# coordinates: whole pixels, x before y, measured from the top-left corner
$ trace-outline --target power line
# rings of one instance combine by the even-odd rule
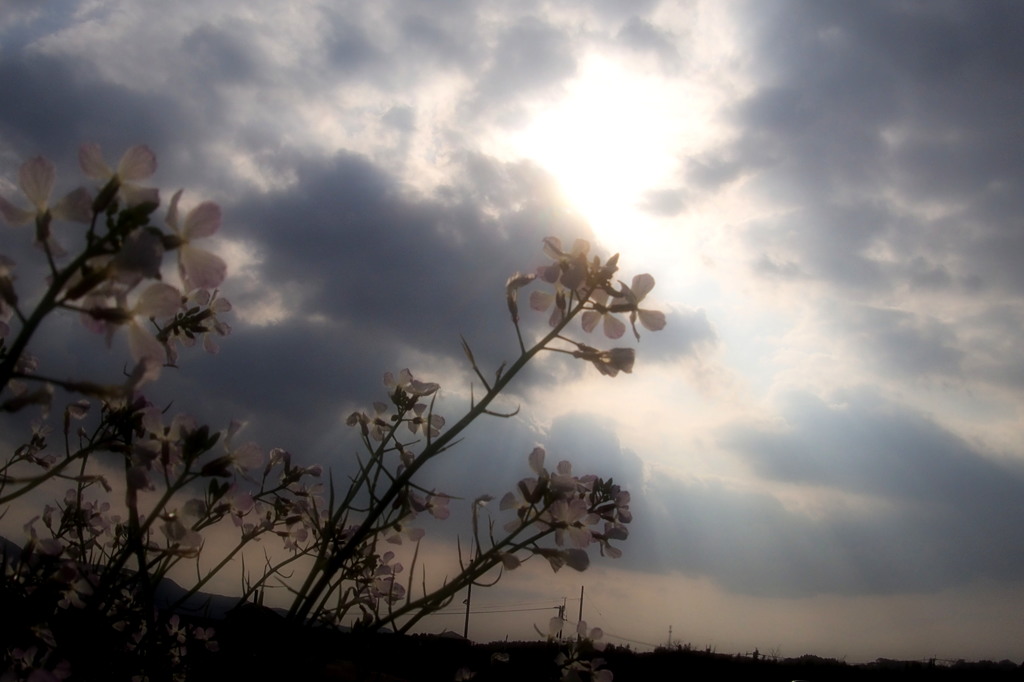
[[[492,614],[518,612],[543,611],[548,611],[560,608],[557,606],[549,607],[515,608],[514,609],[474,610],[469,611],[472,614]],[[430,613],[424,615],[428,616],[435,616],[442,615],[447,616],[464,614],[466,612],[461,609],[457,611],[437,611]]]

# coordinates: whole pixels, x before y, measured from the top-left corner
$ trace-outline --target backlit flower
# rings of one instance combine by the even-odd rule
[[[71,192],[51,207],[49,203],[56,179],[56,172],[54,164],[43,157],[39,156],[24,162],[19,171],[19,185],[24,195],[32,205],[34,210],[28,210],[15,206],[0,195],[0,214],[8,224],[15,226],[29,223],[34,220],[36,225],[36,242],[45,246],[53,255],[63,255],[64,251],[53,239],[50,233],[51,218],[87,223],[91,220],[91,199],[86,190],[79,188]]]
[[[159,200],[158,189],[139,186],[137,182],[148,178],[155,172],[157,165],[155,155],[146,145],[134,146],[125,151],[119,161],[116,169],[111,169],[104,159],[100,146],[95,143],[87,143],[82,145],[79,151],[79,161],[82,170],[87,177],[101,181],[114,188],[127,207],[131,207],[146,203],[158,204]]]
[[[442,520],[447,519],[450,515],[449,503],[451,498],[448,494],[430,492],[424,500],[414,493],[410,495],[410,502],[413,509],[418,512],[427,511],[434,517]]]
[[[134,306],[126,311],[128,331],[129,349],[133,359],[137,362],[147,359],[158,361],[161,365],[166,359],[166,348],[155,336],[142,326],[140,320],[157,319],[165,319],[173,316],[181,308],[181,295],[177,288],[160,282],[152,284],[141,293]]]
[[[594,330],[599,322],[603,322],[603,331],[608,338],[615,339],[619,338],[625,333],[625,324],[615,317],[608,306],[609,294],[603,289],[596,289],[591,296],[591,304],[595,307],[582,313],[581,326],[588,333]],[[618,300],[613,298],[613,303]]]
[[[385,537],[386,542],[393,544],[401,545],[404,539],[416,543],[424,537],[425,533],[424,529],[412,527],[409,523],[412,519],[412,515],[410,515],[391,526],[388,530]]]
[[[176,515],[170,514],[159,527],[168,542],[168,551],[185,557],[197,557],[203,544],[203,538],[200,533],[184,525]]]
[[[51,207],[48,202],[55,183],[56,173],[54,164],[40,155],[25,162],[19,170],[19,185],[24,195],[32,204],[34,211],[19,208],[0,196],[0,213],[9,224],[14,225],[25,224],[48,213],[58,219],[87,223],[91,220],[90,199],[84,188],[74,190]]]
[[[555,541],[557,545],[562,546],[568,544],[578,548],[583,548],[589,546],[592,536],[587,526],[598,521],[598,516],[589,512],[586,502],[578,497],[570,500],[561,499],[557,500],[551,505],[548,522],[555,528]]]
[[[649,274],[642,274],[634,277],[631,286],[622,285],[624,301],[631,311],[630,320],[635,336],[639,341],[639,335],[635,324],[638,319],[644,327],[650,331],[659,331],[665,327],[666,321],[664,313],[660,311],[639,309],[639,304],[653,288],[655,284],[654,278]]]
[[[620,372],[631,373],[635,360],[635,350],[631,348],[614,348],[608,351],[601,351],[583,344],[578,344],[579,350],[573,351],[573,356],[589,361],[597,368],[600,373],[606,376],[614,377]]]
[[[419,403],[413,406],[413,411],[416,415],[408,420],[408,428],[415,434],[419,429],[431,438],[436,437],[445,423],[444,417],[431,413],[427,413],[427,406],[421,403]]]
[[[431,382],[423,382],[415,379],[408,368],[401,370],[397,378],[390,372],[386,372],[383,379],[385,385],[392,394],[398,389],[411,396],[422,397],[431,395],[439,389],[439,384]]]
[[[166,218],[166,223],[173,231],[178,239],[178,258],[179,272],[186,289],[215,289],[225,280],[227,266],[223,259],[209,251],[193,246],[191,242],[196,239],[210,236],[218,230],[221,224],[221,208],[215,203],[207,201],[200,204],[189,211],[179,227],[178,203],[183,190],[179,190],[172,198]]]
[[[550,326],[554,327],[564,318],[566,309],[565,294],[565,290],[557,283],[555,293],[541,290],[536,290],[530,293],[530,307],[534,310],[541,312],[546,310],[554,304],[549,319]]]
[[[537,274],[542,279],[550,283],[558,282],[568,290],[574,291],[585,282],[587,271],[587,255],[590,245],[587,241],[580,239],[575,240],[572,250],[568,253],[562,250],[561,241],[556,237],[548,237],[543,240],[545,253],[556,261],[550,265],[538,268]]]

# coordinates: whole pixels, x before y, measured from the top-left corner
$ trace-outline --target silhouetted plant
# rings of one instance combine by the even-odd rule
[[[490,408],[512,379],[543,350],[587,361],[606,377],[631,372],[635,357],[633,348],[599,349],[572,337],[569,326],[578,317],[585,333],[601,327],[609,339],[624,336],[627,321],[639,340],[637,323],[653,332],[665,326],[664,314],[639,307],[655,283],[650,275],[637,275],[629,286],[616,279],[618,256],[601,261],[581,239],[567,252],[556,237],[543,240],[550,261],[528,274],[514,274],[506,283],[506,299],[519,349],[518,358],[486,377],[465,340],[462,348],[484,391],[452,425],[433,410],[439,384],[416,379],[409,370],[383,375],[387,398],[347,418],[366,450],[346,489],[320,483],[321,467],[297,465],[289,452],[238,441],[239,423],[217,432],[195,418],[146,401],[145,391],[167,366],[177,366],[180,349],[200,344],[211,354],[231,329],[223,319],[232,307],[218,292],[228,271],[224,260],[194,244],[219,230],[221,209],[211,201],[180,210],[181,190],[173,195],[161,226],[154,224],[160,193],[140,184],[155,172],[156,156],[145,146],[131,147],[112,170],[96,145],[84,145],[78,155],[83,173],[100,183],[93,191],[79,187],[50,205],[57,174],[53,164],[39,156],[22,165],[18,182],[30,206],[23,209],[0,196],[0,213],[10,225],[31,224],[49,276],[34,305],[27,308],[16,291],[16,262],[0,254],[0,411],[39,411],[28,436],[0,466],[0,514],[7,514],[15,502],[32,505],[43,495],[56,497],[25,522],[25,546],[3,554],[3,663],[9,679],[88,677],[98,656],[109,677],[185,678],[198,652],[215,655],[218,646],[214,629],[182,618],[177,611],[254,542],[269,536],[280,539],[281,550],[268,553],[262,570],[242,574],[241,604],[274,583],[293,591],[288,617],[298,624],[349,625],[405,631],[472,584],[487,584],[536,555],[554,568],[586,569],[591,547],[616,558],[631,519],[629,494],[610,480],[575,474],[566,460],[549,470],[541,446],[527,456],[531,472],[498,502],[504,523],[487,513],[488,494],[471,500],[471,549],[459,555],[461,571],[439,587],[414,589],[413,576],[424,531],[415,525],[417,514],[446,520],[452,512],[452,495],[417,484],[419,470],[454,446],[465,429],[482,415],[511,417]],[[132,361],[122,380],[105,384],[89,378],[58,379],[29,351],[46,318],[60,310],[78,313],[85,327],[111,341],[123,331]],[[537,283],[529,307],[549,313],[550,329],[528,346],[520,324],[518,292]],[[195,565],[194,577],[178,598],[166,604],[158,598],[160,584],[184,561]],[[217,524],[235,528],[236,540],[211,558],[203,533]],[[574,645],[562,663],[567,675],[611,679],[582,658]],[[391,547],[414,543],[409,578]],[[175,254],[178,288],[163,279],[166,254]],[[83,223],[77,233],[56,230],[57,220]],[[51,415],[58,389],[65,407]],[[68,252],[60,243],[68,239],[79,242]]]

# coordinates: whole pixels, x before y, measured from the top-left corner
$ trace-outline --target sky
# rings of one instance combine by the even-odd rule
[[[344,417],[383,398],[382,374],[404,368],[442,386],[436,409],[453,423],[468,406],[472,381],[458,339],[464,335],[487,372],[515,356],[517,346],[503,298],[506,277],[545,263],[542,238],[587,239],[600,254],[619,253],[622,279],[649,272],[658,283],[646,301],[667,314],[666,330],[641,337],[634,372],[611,379],[560,354],[544,355],[512,385],[503,405],[522,408],[516,419],[479,421],[461,445],[426,473],[426,482],[461,498],[502,494],[529,473],[526,457],[535,444],[581,471],[613,477],[631,491],[635,519],[621,559],[597,559],[583,575],[529,564],[473,600],[494,613],[473,615],[473,638],[530,638],[564,599],[574,620],[582,586],[587,623],[643,649],[669,640],[729,653],[753,651],[846,658],[1022,659],[1024,635],[1024,345],[1024,128],[1024,6],[1013,1],[465,0],[138,2],[130,0],[0,0],[0,193],[14,200],[20,162],[40,153],[57,163],[61,189],[80,185],[76,148],[97,141],[111,161],[132,144],[148,144],[157,155],[162,196],[184,187],[183,206],[216,200],[225,222],[211,245],[230,265],[222,293],[235,305],[219,356],[192,353],[163,376],[154,394],[216,426],[246,419],[249,437],[343,473],[359,449]],[[126,352],[58,317],[32,349],[49,366],[87,374],[120,367]],[[451,561],[455,534],[469,531],[465,512],[430,534],[435,565]],[[523,310],[525,328],[534,339],[546,329],[546,315]],[[434,616],[423,627],[461,630],[462,616]],[[14,253],[27,234],[10,230],[0,239],[0,251]]]

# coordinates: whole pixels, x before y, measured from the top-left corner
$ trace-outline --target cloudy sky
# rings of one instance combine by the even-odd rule
[[[41,153],[58,164],[62,189],[79,184],[77,145],[97,141],[112,159],[131,144],[148,143],[160,161],[155,183],[168,192],[185,187],[184,203],[217,200],[226,216],[214,247],[228,261],[233,333],[216,357],[192,355],[160,382],[161,395],[216,425],[247,418],[251,437],[343,472],[358,448],[343,418],[382,396],[381,374],[406,368],[443,386],[438,410],[453,421],[468,404],[471,379],[458,344],[461,333],[491,369],[517,350],[502,296],[507,275],[543,264],[542,237],[587,238],[604,254],[620,253],[623,279],[648,271],[658,282],[649,299],[667,314],[666,330],[642,337],[634,374],[610,379],[563,356],[545,357],[515,383],[506,404],[524,406],[517,420],[481,422],[463,445],[428,475],[452,495],[501,494],[527,473],[526,455],[537,442],[584,471],[613,476],[632,490],[636,520],[622,560],[600,560],[583,576],[527,568],[475,599],[495,610],[568,602],[574,616],[581,584],[586,587],[585,618],[617,637],[650,644],[675,639],[728,652],[779,650],[784,655],[1022,659],[1024,589],[1024,266],[1023,6],[1016,2],[880,1],[426,0],[142,3],[131,0],[0,0],[0,193],[14,199],[20,161]],[[42,360],[92,370],[90,353],[118,368],[124,353],[78,331],[73,320],[59,320],[35,350]],[[475,637],[528,637],[551,610],[474,617]],[[526,313],[530,333],[544,331],[545,315]],[[8,231],[0,242],[5,253],[28,234]]]

